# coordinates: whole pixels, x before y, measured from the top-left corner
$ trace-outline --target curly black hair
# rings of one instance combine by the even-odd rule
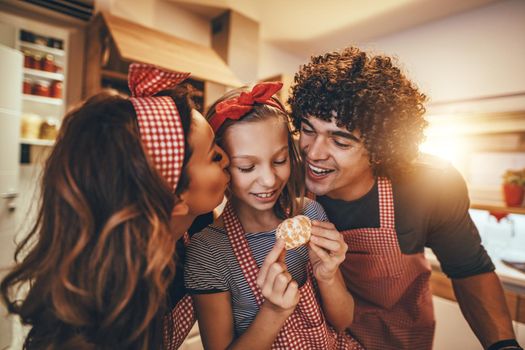
[[[423,132],[427,124],[424,118],[426,96],[403,74],[390,57],[382,55],[372,55],[354,47],[349,47],[340,52],[334,52],[312,57],[310,62],[302,67],[295,77],[288,102],[292,110],[292,116],[295,127],[299,129],[302,117],[313,116],[329,122],[334,117],[339,128],[345,126],[348,131],[359,130],[365,146],[369,154],[370,163],[375,176],[385,176],[393,179],[411,169],[411,165],[419,152],[418,148],[424,137]]]

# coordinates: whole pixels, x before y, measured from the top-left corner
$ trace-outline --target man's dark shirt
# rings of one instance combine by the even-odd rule
[[[443,271],[451,278],[461,278],[494,271],[494,265],[481,243],[479,234],[468,213],[469,201],[466,185],[458,171],[449,164],[435,157],[423,156],[413,171],[401,180],[393,182],[395,224],[401,251],[405,254],[411,254],[423,252],[425,246],[431,248],[440,262]],[[373,188],[363,197],[351,202],[331,199],[326,196],[317,197],[317,201],[324,207],[329,218],[339,231],[351,229],[379,227],[379,209],[377,181]]]

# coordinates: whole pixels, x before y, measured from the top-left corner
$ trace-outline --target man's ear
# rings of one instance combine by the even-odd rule
[[[186,202],[183,196],[178,196],[177,202],[176,203],[172,211],[171,216],[184,216],[189,214],[189,207]]]

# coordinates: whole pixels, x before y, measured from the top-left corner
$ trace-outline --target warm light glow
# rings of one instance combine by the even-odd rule
[[[452,140],[444,138],[434,139],[429,139],[424,143],[420,145],[420,151],[426,153],[434,155],[447,160],[451,162],[452,164],[456,164],[460,158],[458,154],[460,148],[456,140]]]
[[[435,119],[433,120],[429,120],[429,125],[425,132],[426,140],[423,144],[420,145],[420,151],[440,157],[449,161],[455,166],[459,165],[464,155],[467,151],[468,145],[463,139],[462,135],[458,133],[458,125],[453,123],[448,122],[442,123],[444,122]]]

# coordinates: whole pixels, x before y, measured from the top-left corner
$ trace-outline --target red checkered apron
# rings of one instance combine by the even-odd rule
[[[300,295],[300,300],[294,312],[286,321],[272,345],[272,349],[340,349],[359,350],[363,349],[358,342],[345,332],[337,333],[326,323],[313,284],[313,272],[309,263],[306,283],[299,289]],[[256,299],[259,308],[264,300],[262,293],[256,282],[259,269],[250,249],[241,224],[234,212],[232,206],[228,203],[223,213],[224,222],[233,251],[239,263],[245,277]]]
[[[380,218],[380,228],[366,228],[349,230],[341,232],[348,246],[346,259],[341,268],[347,287],[352,293],[355,299],[356,309],[354,321],[350,328],[352,335],[361,342],[367,350],[379,349],[383,350],[394,349],[420,350],[431,349],[435,325],[429,281],[431,269],[423,254],[403,255],[400,249],[395,228],[394,207],[391,181],[385,178],[378,178]]]
[[[179,348],[186,338],[196,321],[196,316],[192,299],[190,295],[186,294],[171,311],[168,315],[164,316],[163,335],[163,348],[169,350],[174,350]],[[189,236],[186,232],[183,237],[184,243],[187,247],[189,243]]]

